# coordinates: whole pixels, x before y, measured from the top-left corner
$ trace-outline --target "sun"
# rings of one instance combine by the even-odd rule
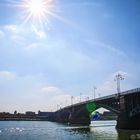
[[[31,21],[35,24],[36,23],[42,24],[47,23],[49,24],[49,19],[51,16],[58,17],[56,13],[55,15],[56,6],[57,7],[55,3],[54,4],[54,0],[24,0],[18,1],[12,0],[11,3],[12,1],[12,6],[17,7],[23,10],[23,14],[22,17],[24,17],[23,22],[24,23],[28,23],[26,22]]]
[[[27,2],[27,7],[29,11],[33,16],[38,17],[45,14],[46,8],[46,3],[42,0],[30,0],[28,4]]]
[[[42,24],[47,22],[48,24],[49,22],[49,16],[52,15],[53,12],[52,11],[54,7],[54,5],[52,1],[53,0],[26,0],[25,2],[24,0],[23,6],[25,10],[27,16],[25,20],[26,23],[29,19],[32,19],[33,23],[40,23]]]
[[[73,23],[72,23],[68,20],[59,15],[60,13],[58,15],[59,9],[59,2],[56,0],[6,0],[9,2],[8,5],[9,6],[18,8],[20,10],[19,15],[20,19],[22,19],[22,21],[21,25],[25,25],[26,23],[30,23],[35,27],[43,28],[47,26],[49,30],[51,26],[51,21],[52,17],[56,18],[57,19],[73,26]]]
[[[50,16],[52,9],[53,5],[51,0],[29,0],[24,3],[24,7],[28,16],[27,15],[27,20],[30,18],[32,18],[33,22],[38,22],[42,23],[42,20],[47,21],[49,16]]]

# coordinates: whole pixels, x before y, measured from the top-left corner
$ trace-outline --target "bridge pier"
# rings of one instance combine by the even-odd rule
[[[133,94],[129,94],[131,95],[128,94],[127,96],[120,96],[120,113],[118,115],[117,123],[116,128],[121,129],[127,129],[136,130],[140,129],[140,95],[139,93],[135,94],[137,93]]]
[[[84,104],[85,105],[80,105],[76,107],[71,106],[70,108],[66,108],[65,110],[60,110],[57,112],[55,114],[54,119],[55,117],[54,121],[58,122],[67,123],[71,125],[76,125],[89,126],[90,124],[90,112],[88,112],[87,108],[86,110],[86,105]]]
[[[80,116],[77,117],[72,115],[72,116],[69,117],[69,123],[72,125],[76,125],[89,126],[90,124],[90,117],[83,117],[85,116],[78,117]]]
[[[140,115],[138,115],[134,117],[130,118],[125,115],[127,114],[121,114],[118,116],[116,128],[118,129],[122,129],[135,130],[140,130],[140,120],[139,122]]]

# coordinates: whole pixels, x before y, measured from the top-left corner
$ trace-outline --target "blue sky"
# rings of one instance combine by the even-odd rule
[[[49,23],[44,24],[42,28],[39,24],[35,24],[30,20],[23,24],[23,16],[24,9],[15,6],[12,0],[1,0],[0,3],[0,67],[0,112],[5,111],[14,112],[15,109],[20,112],[24,112],[28,110],[38,111],[39,110],[46,111],[55,110],[57,105],[58,104],[62,106],[70,104],[70,97],[74,95],[74,102],[79,102],[79,94],[82,93],[82,100],[86,100],[87,96],[93,97],[93,87],[97,86],[96,97],[101,96],[109,95],[116,92],[116,84],[114,81],[114,75],[119,72],[126,78],[121,83],[121,87],[122,91],[139,87],[140,83],[140,78],[139,74],[140,68],[140,58],[139,54],[140,50],[140,13],[140,0],[116,0],[118,1],[106,0],[51,0],[56,6],[52,10],[58,17],[48,15]],[[14,2],[23,2],[23,0],[19,1]]]

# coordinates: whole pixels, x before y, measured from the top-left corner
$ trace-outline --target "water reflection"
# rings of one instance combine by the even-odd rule
[[[75,132],[72,134],[76,134],[77,133],[82,135],[86,135],[86,139],[89,140],[89,139],[91,140],[95,139],[93,140],[140,140],[140,130],[117,130],[116,131],[115,126],[108,126],[102,127],[104,126],[100,126],[96,127],[74,127],[69,130]]]
[[[84,135],[85,140],[117,140],[117,133],[114,126],[103,127],[97,126],[99,127],[79,127],[71,128],[71,131],[75,132],[72,134],[81,134],[82,138],[83,138]]]
[[[140,130],[117,130],[118,134],[118,140],[140,140]]]
[[[85,133],[89,133],[90,131],[90,127],[88,126],[86,127],[79,127],[71,128],[71,130],[75,132],[82,133],[82,134]]]

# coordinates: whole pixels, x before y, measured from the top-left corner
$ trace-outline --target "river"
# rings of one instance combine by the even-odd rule
[[[115,129],[116,121],[97,121],[91,122],[91,126],[89,127],[70,126],[58,123],[43,121],[0,121],[0,140],[135,140],[139,139],[140,140],[140,132],[139,130],[135,131],[119,130],[117,130]]]

